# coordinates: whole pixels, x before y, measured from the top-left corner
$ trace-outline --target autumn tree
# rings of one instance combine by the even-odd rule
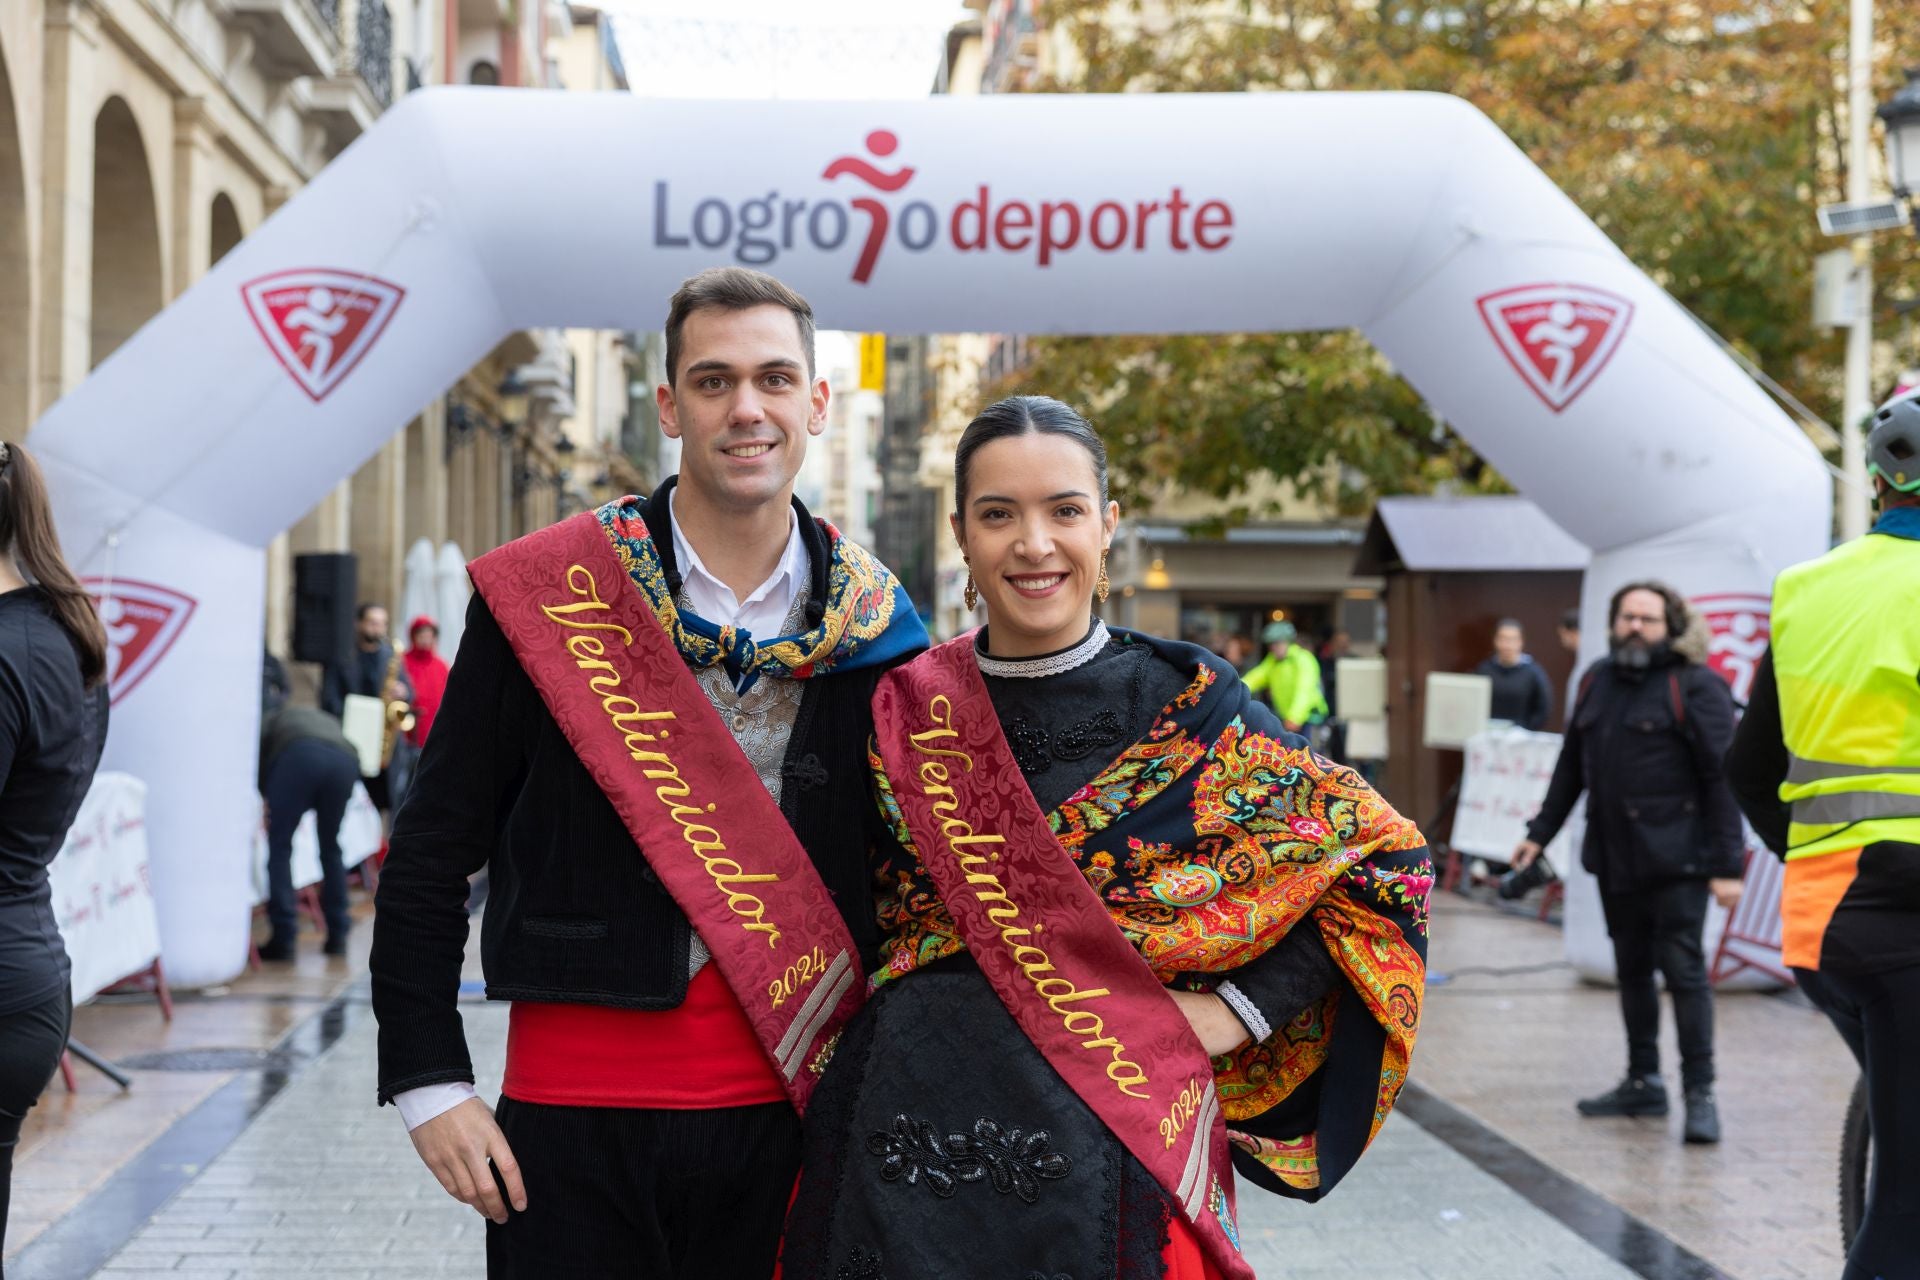
[[[1835,243],[1818,234],[1814,206],[1843,198],[1846,0],[1777,5],[1758,0],[1244,0],[1048,1],[1042,16],[1071,40],[1077,68],[1040,88],[1053,91],[1427,90],[1457,94],[1484,110],[1635,262],[1695,315],[1830,423],[1839,420],[1841,338],[1811,324],[1812,258]],[[1356,332],[1190,337],[1037,338],[1033,363],[1003,390],[1045,390],[1096,407],[1121,469],[1145,492],[1167,482],[1234,502],[1260,472],[1314,484],[1336,476],[1333,496],[1354,507],[1371,494],[1426,491],[1441,480],[1478,489],[1502,484]],[[1901,59],[1920,63],[1920,4],[1880,4],[1875,101],[1899,87]],[[1920,293],[1920,255],[1911,236],[1885,236],[1876,269],[1879,332],[1893,327],[1892,300]]]

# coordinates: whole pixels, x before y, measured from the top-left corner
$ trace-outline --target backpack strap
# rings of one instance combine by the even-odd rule
[[[1600,667],[1597,663],[1590,666],[1579,682],[1572,705],[1568,712],[1567,723],[1571,725],[1573,718],[1585,701],[1599,674]]]
[[[1670,669],[1669,674],[1670,697],[1675,718],[1676,727],[1684,729],[1686,721],[1685,704],[1678,672]]]

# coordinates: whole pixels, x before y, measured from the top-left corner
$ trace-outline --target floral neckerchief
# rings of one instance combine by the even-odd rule
[[[830,558],[824,614],[818,626],[794,635],[758,639],[740,628],[719,625],[676,606],[657,548],[643,517],[644,499],[632,495],[605,504],[595,513],[634,586],[642,594],[686,661],[695,670],[722,665],[741,694],[764,676],[796,679],[878,665],[927,646],[927,634],[903,587],[879,561],[824,520],[817,521],[827,540]]]

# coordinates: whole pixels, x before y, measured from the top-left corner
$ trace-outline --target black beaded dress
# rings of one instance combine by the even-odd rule
[[[809,1109],[803,1171],[783,1249],[782,1280],[930,1280],[941,1277],[1023,1280],[1161,1280],[1173,1209],[1171,1198],[1058,1075],[1021,1031],[965,950],[902,958],[903,941],[932,888],[905,843],[880,859],[876,877],[884,942],[879,990],[845,1030]],[[985,631],[978,638],[983,677],[1009,744],[1043,811],[1050,811],[1095,779],[1127,745],[1143,739],[1197,676],[1157,646],[1095,624],[1082,644],[1060,653],[1013,661],[989,658]],[[1340,980],[1338,969],[1312,930],[1302,930],[1232,977],[1275,1024],[1287,1022]]]

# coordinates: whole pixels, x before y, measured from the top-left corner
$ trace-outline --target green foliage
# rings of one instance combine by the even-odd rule
[[[1427,90],[1457,94],[1483,109],[1644,271],[1829,422],[1839,418],[1841,336],[1811,325],[1812,257],[1838,244],[1819,236],[1814,205],[1843,198],[1846,0],[1790,5],[1744,0],[1472,0],[1449,4],[1410,0],[1134,0],[1049,0],[1044,16],[1071,38],[1084,72],[1040,87],[1053,91]],[[1260,471],[1313,486],[1332,473],[1343,508],[1370,493],[1425,492],[1437,484],[1492,490],[1502,485],[1357,333],[1035,339],[1035,362],[1003,390],[1047,391],[1093,407],[1120,469],[1145,493],[1167,482],[1232,501]],[[1899,87],[1902,57],[1920,63],[1920,4],[1879,4],[1876,102]],[[1877,331],[1893,330],[1892,299],[1920,295],[1920,255],[1911,236],[1887,235],[1876,242]]]
[[[1035,339],[1035,361],[1003,390],[1046,393],[1089,408],[1115,461],[1116,494],[1128,509],[1142,509],[1162,484],[1228,499],[1242,493],[1266,472],[1317,492],[1347,511],[1362,511],[1373,494],[1425,491],[1438,481],[1458,481],[1467,487],[1498,490],[1502,484],[1459,440],[1434,420],[1418,396],[1358,333],[1344,331],[1315,333]],[[1233,513],[1242,519],[1263,513],[1251,504]]]

